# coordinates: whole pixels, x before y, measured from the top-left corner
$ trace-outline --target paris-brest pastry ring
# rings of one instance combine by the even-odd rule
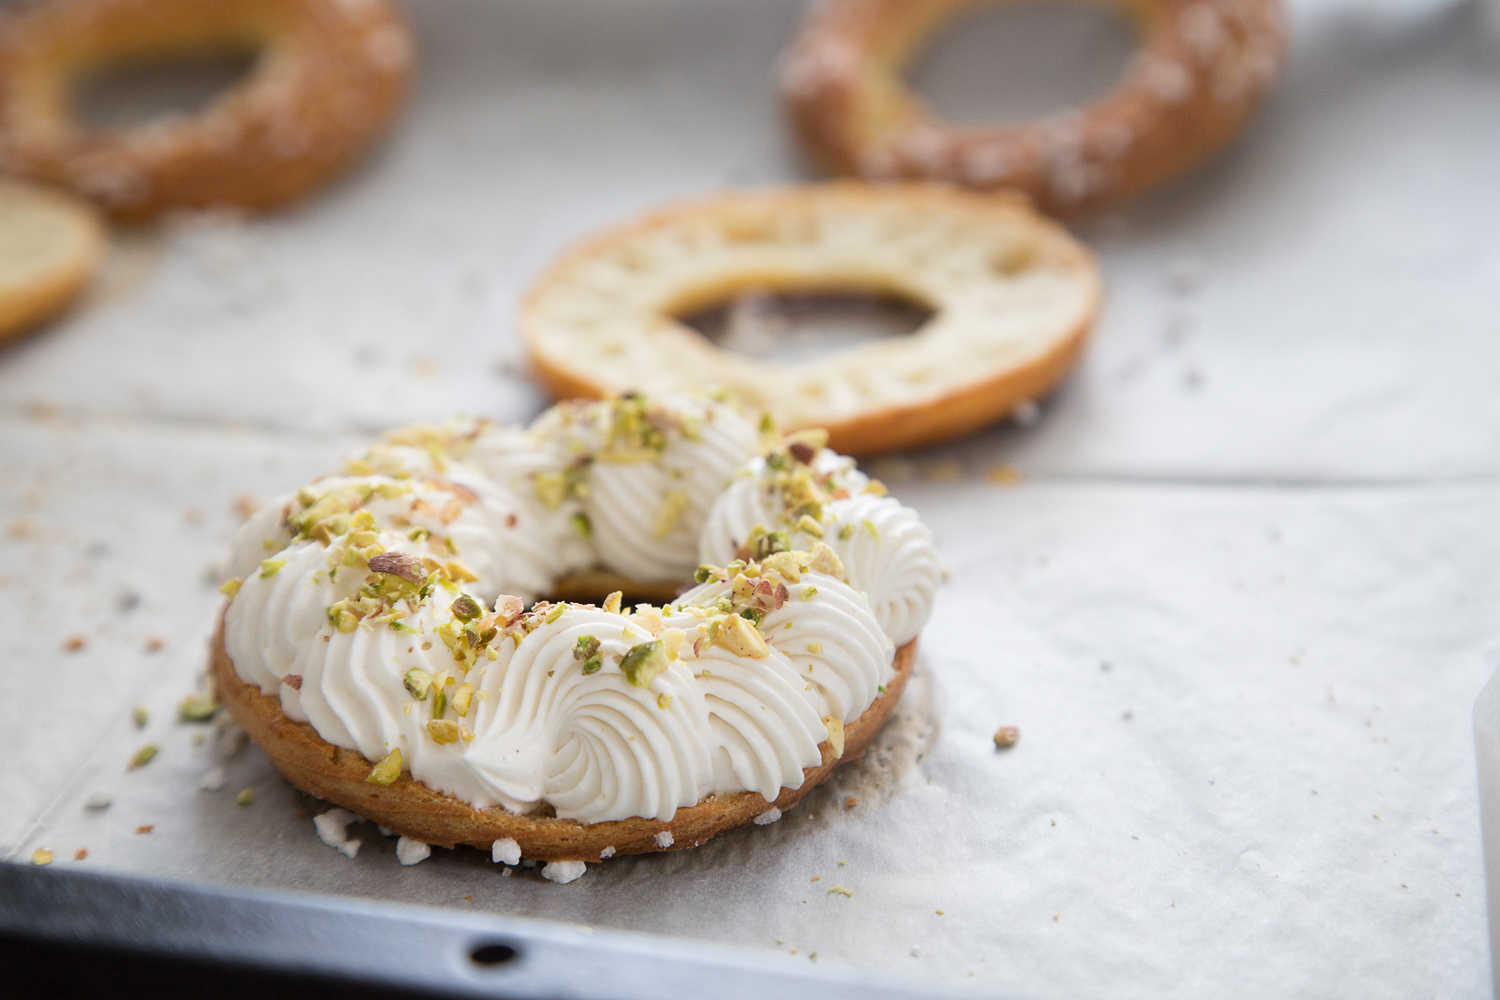
[[[142,221],[170,208],[235,207],[260,210],[290,202],[342,170],[384,130],[402,101],[413,66],[414,44],[405,20],[388,0],[37,0],[13,5],[0,16],[0,170],[68,188],[119,218]],[[255,66],[247,76],[199,113],[154,121],[137,129],[88,129],[73,115],[73,92],[82,77],[109,66],[217,54],[255,54]]]
[[[654,402],[640,397],[560,404],[523,430],[469,420],[399,430],[331,475],[263,508],[242,527],[233,544],[225,608],[210,667],[222,703],[293,784],[423,844],[471,845],[509,856],[572,863],[693,846],[727,829],[775,820],[841,763],[860,756],[902,693],[941,575],[933,537],[916,515],[809,431],[782,437],[723,402],[684,396]],[[687,588],[665,604],[622,607],[618,592],[596,602],[529,600],[592,568],[639,586]]]
[[[1071,215],[1127,199],[1186,171],[1226,144],[1242,128],[1281,69],[1286,36],[1281,0],[1110,0],[1135,22],[1142,48],[1115,88],[1085,107],[1017,125],[959,126],[940,121],[906,85],[901,73],[928,40],[958,13],[994,0],[822,0],[807,17],[785,60],[781,87],[794,130],[811,157],[828,171],[876,180],[929,178],[981,189],[1010,188],[1024,191],[1049,214]]]

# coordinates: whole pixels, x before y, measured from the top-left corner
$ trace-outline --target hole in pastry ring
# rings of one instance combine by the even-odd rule
[[[711,795],[688,807],[679,808],[670,822],[638,817],[587,824],[555,818],[516,815],[501,808],[482,809],[416,781],[405,771],[395,783],[383,786],[366,781],[374,764],[355,751],[338,748],[324,741],[310,725],[287,718],[277,697],[267,695],[240,679],[224,646],[222,616],[212,644],[211,674],[221,703],[288,781],[301,790],[341,806],[413,840],[450,848],[461,842],[488,852],[495,839],[512,838],[520,845],[524,858],[546,861],[601,861],[601,852],[614,848],[610,856],[692,848],[723,832],[749,824],[773,806],[784,811],[796,805],[806,793],[826,779],[840,763],[858,759],[884,723],[904,690],[916,657],[917,639],[895,650],[894,675],[864,713],[844,727],[844,756],[836,758],[826,742],[821,745],[822,764],[804,770],[803,784],[797,789],[784,788],[770,805],[759,793],[746,791]],[[654,838],[664,830],[673,833],[672,846],[663,849]]]
[[[1092,255],[1059,226],[1034,211],[1018,196],[966,192],[938,185],[837,183],[755,191],[733,191],[668,207],[587,241],[554,263],[530,289],[522,306],[521,326],[536,374],[557,398],[611,396],[634,390],[653,396],[684,389],[726,388],[751,408],[769,411],[783,429],[825,427],[835,451],[860,456],[927,444],[976,430],[1046,392],[1070,369],[1097,314],[1102,286]],[[751,289],[888,295],[921,303],[934,315],[912,335],[875,341],[796,365],[729,354],[677,319]]]
[[[1280,70],[1285,44],[1284,18],[1279,0],[1112,0],[1135,20],[1143,46],[1115,88],[1085,108],[1014,126],[958,127],[939,122],[901,80],[902,68],[928,38],[957,12],[977,5],[981,0],[825,0],[808,16],[784,63],[781,88],[795,132],[812,158],[828,171],[873,179],[930,178],[983,189],[1007,187],[1023,190],[1048,213],[1067,215],[1108,205],[1156,186],[1195,165],[1229,141],[1244,124]]]
[[[18,6],[0,17],[0,164],[6,171],[66,187],[123,219],[144,220],[172,207],[234,206],[264,210],[294,200],[340,171],[384,129],[401,101],[411,72],[414,48],[409,30],[393,5],[383,0],[53,0]],[[195,116],[157,121],[133,131],[87,131],[72,117],[70,90],[75,77],[99,66],[224,50],[260,52],[251,73]]]

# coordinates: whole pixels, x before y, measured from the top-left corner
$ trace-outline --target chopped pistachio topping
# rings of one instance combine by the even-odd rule
[[[445,714],[448,706],[448,698],[447,693],[435,684],[436,692],[433,701],[433,719],[438,720]]]
[[[248,806],[254,803],[255,797],[254,792],[252,788],[245,788],[238,793],[235,800],[238,805],[243,806]]]
[[[737,656],[759,659],[767,657],[771,650],[754,625],[747,619],[738,615],[733,615],[720,620],[712,641],[728,650]]]
[[[803,514],[796,523],[796,528],[800,531],[818,538],[823,537],[823,530],[821,524],[809,514]]]
[[[879,540],[879,532],[875,525],[869,519],[864,519],[860,522],[873,539]]]
[[[657,701],[658,707],[664,710],[670,707],[672,703],[672,696],[664,692],[658,695]]]
[[[654,639],[633,646],[625,655],[621,662],[621,670],[630,684],[639,688],[648,688],[653,679],[668,668],[669,662],[662,640]]]
[[[473,598],[467,595],[462,595],[454,600],[450,606],[450,610],[454,617],[460,621],[467,622],[479,617],[482,613],[480,606]]]
[[[50,864],[54,859],[54,855],[51,849],[44,847],[40,847],[33,851],[31,855],[31,864],[41,866]]]
[[[653,538],[660,540],[671,534],[690,505],[690,499],[685,490],[671,490],[666,493],[663,504],[658,513],[652,532]]]
[[[863,492],[874,496],[881,497],[888,495],[888,491],[884,484],[878,479],[871,479],[864,488]]]
[[[137,729],[144,729],[148,723],[149,719],[149,715],[148,711],[144,706],[136,705],[131,709],[132,719]]]
[[[224,582],[218,589],[220,593],[232,599],[238,592],[242,584],[242,580],[238,578],[234,578]]]
[[[421,560],[408,554],[397,552],[382,552],[369,559],[368,568],[372,573],[392,575],[413,584],[420,585],[425,581],[427,574]]]
[[[446,744],[456,742],[460,736],[457,722],[449,720],[432,719],[426,725],[426,731],[433,741],[440,744]]]
[[[403,684],[407,691],[418,701],[425,701],[432,689],[432,677],[428,672],[419,668],[412,668],[405,673],[403,680]]]
[[[695,583],[702,584],[721,578],[717,575],[723,572],[716,567],[706,564],[700,564],[694,572],[694,579]]]
[[[809,585],[803,588],[801,592],[800,599],[803,601],[808,601],[813,599],[818,592],[816,587]]]
[[[569,606],[566,602],[558,604],[548,611],[543,620],[547,625],[555,622],[568,610]]]
[[[159,746],[154,743],[148,743],[139,748],[129,761],[128,769],[133,770],[143,766],[152,761],[159,752]]]
[[[394,748],[377,763],[365,780],[370,783],[385,785],[393,784],[399,777],[403,767],[403,755],[400,747]]]
[[[276,575],[286,564],[287,560],[283,558],[273,558],[264,560],[260,563],[259,576],[262,579],[267,579]]]
[[[459,582],[476,582],[481,578],[464,563],[456,559],[452,559],[443,564],[450,578]]]
[[[669,660],[678,659],[681,648],[686,638],[686,632],[680,629],[672,628],[665,628],[660,635],[664,650]]]
[[[574,660],[587,660],[595,655],[600,649],[600,642],[594,635],[584,635],[579,637],[575,644],[573,654]]]
[[[834,550],[824,543],[820,542],[814,544],[809,553],[810,557],[809,563],[811,570],[841,579],[845,576],[845,568],[840,558]]]
[[[841,527],[838,535],[839,541],[847,540],[853,535],[855,528],[851,522]]]
[[[806,647],[808,652],[815,655],[821,655],[823,651],[822,643],[814,641],[815,642],[809,642]]]
[[[601,669],[603,664],[602,655],[596,652],[585,660],[580,671],[585,675],[590,675],[596,673]]]
[[[451,703],[456,714],[461,717],[466,716],[474,695],[474,688],[471,683],[465,682],[456,689],[453,695]]]
[[[622,597],[622,592],[616,591],[608,595],[605,600],[603,606],[603,610],[609,613],[616,614],[620,613]]]

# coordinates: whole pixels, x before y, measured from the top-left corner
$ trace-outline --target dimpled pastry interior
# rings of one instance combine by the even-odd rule
[[[745,822],[771,822],[842,761],[859,756],[898,698],[942,576],[934,539],[921,520],[810,430],[783,436],[715,398],[685,395],[654,401],[638,397],[559,404],[524,429],[467,419],[397,430],[332,474],[265,506],[243,525],[234,541],[212,674],[231,713],[294,784],[422,843],[468,843],[501,854],[568,863],[691,846]],[[661,605],[623,606],[618,591],[586,603],[545,600],[566,577],[602,571],[632,593],[668,585],[681,594]]]

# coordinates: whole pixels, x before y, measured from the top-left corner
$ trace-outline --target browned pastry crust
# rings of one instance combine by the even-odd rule
[[[393,785],[379,785],[366,781],[374,764],[355,751],[338,748],[322,740],[311,726],[286,717],[277,699],[240,680],[223,644],[221,623],[212,645],[211,673],[222,704],[295,787],[355,812],[399,834],[424,843],[452,847],[461,842],[487,851],[497,839],[512,838],[520,845],[523,857],[548,861],[599,861],[606,848],[614,848],[611,856],[695,847],[718,834],[748,824],[772,807],[788,810],[843,762],[860,758],[900,697],[916,659],[916,639],[895,651],[895,674],[884,691],[857,720],[846,725],[844,755],[836,760],[826,742],[821,747],[823,763],[804,770],[804,782],[799,789],[783,789],[773,804],[751,791],[708,796],[693,806],[678,809],[670,823],[644,817],[588,824],[542,816],[520,816],[498,807],[482,809],[432,789],[403,773]],[[673,835],[671,847],[661,848],[654,838],[665,830]]]
[[[1241,129],[1280,71],[1287,38],[1280,0],[1111,0],[1132,16],[1141,37],[1141,51],[1115,88],[1084,108],[1013,126],[959,127],[940,122],[906,86],[900,74],[926,41],[957,13],[993,0],[822,0],[807,17],[786,58],[781,88],[795,133],[811,157],[828,171],[876,180],[925,178],[985,189],[1022,189],[1050,214],[1071,215],[1127,199],[1184,172],[1223,146]]]
[[[122,219],[145,220],[171,207],[268,209],[297,199],[343,169],[386,128],[403,97],[412,70],[414,46],[408,26],[389,0],[40,0],[16,5],[0,17],[0,169],[69,188]],[[258,52],[253,72],[199,114],[126,131],[87,131],[72,116],[70,92],[79,77],[96,68],[186,55]]]

